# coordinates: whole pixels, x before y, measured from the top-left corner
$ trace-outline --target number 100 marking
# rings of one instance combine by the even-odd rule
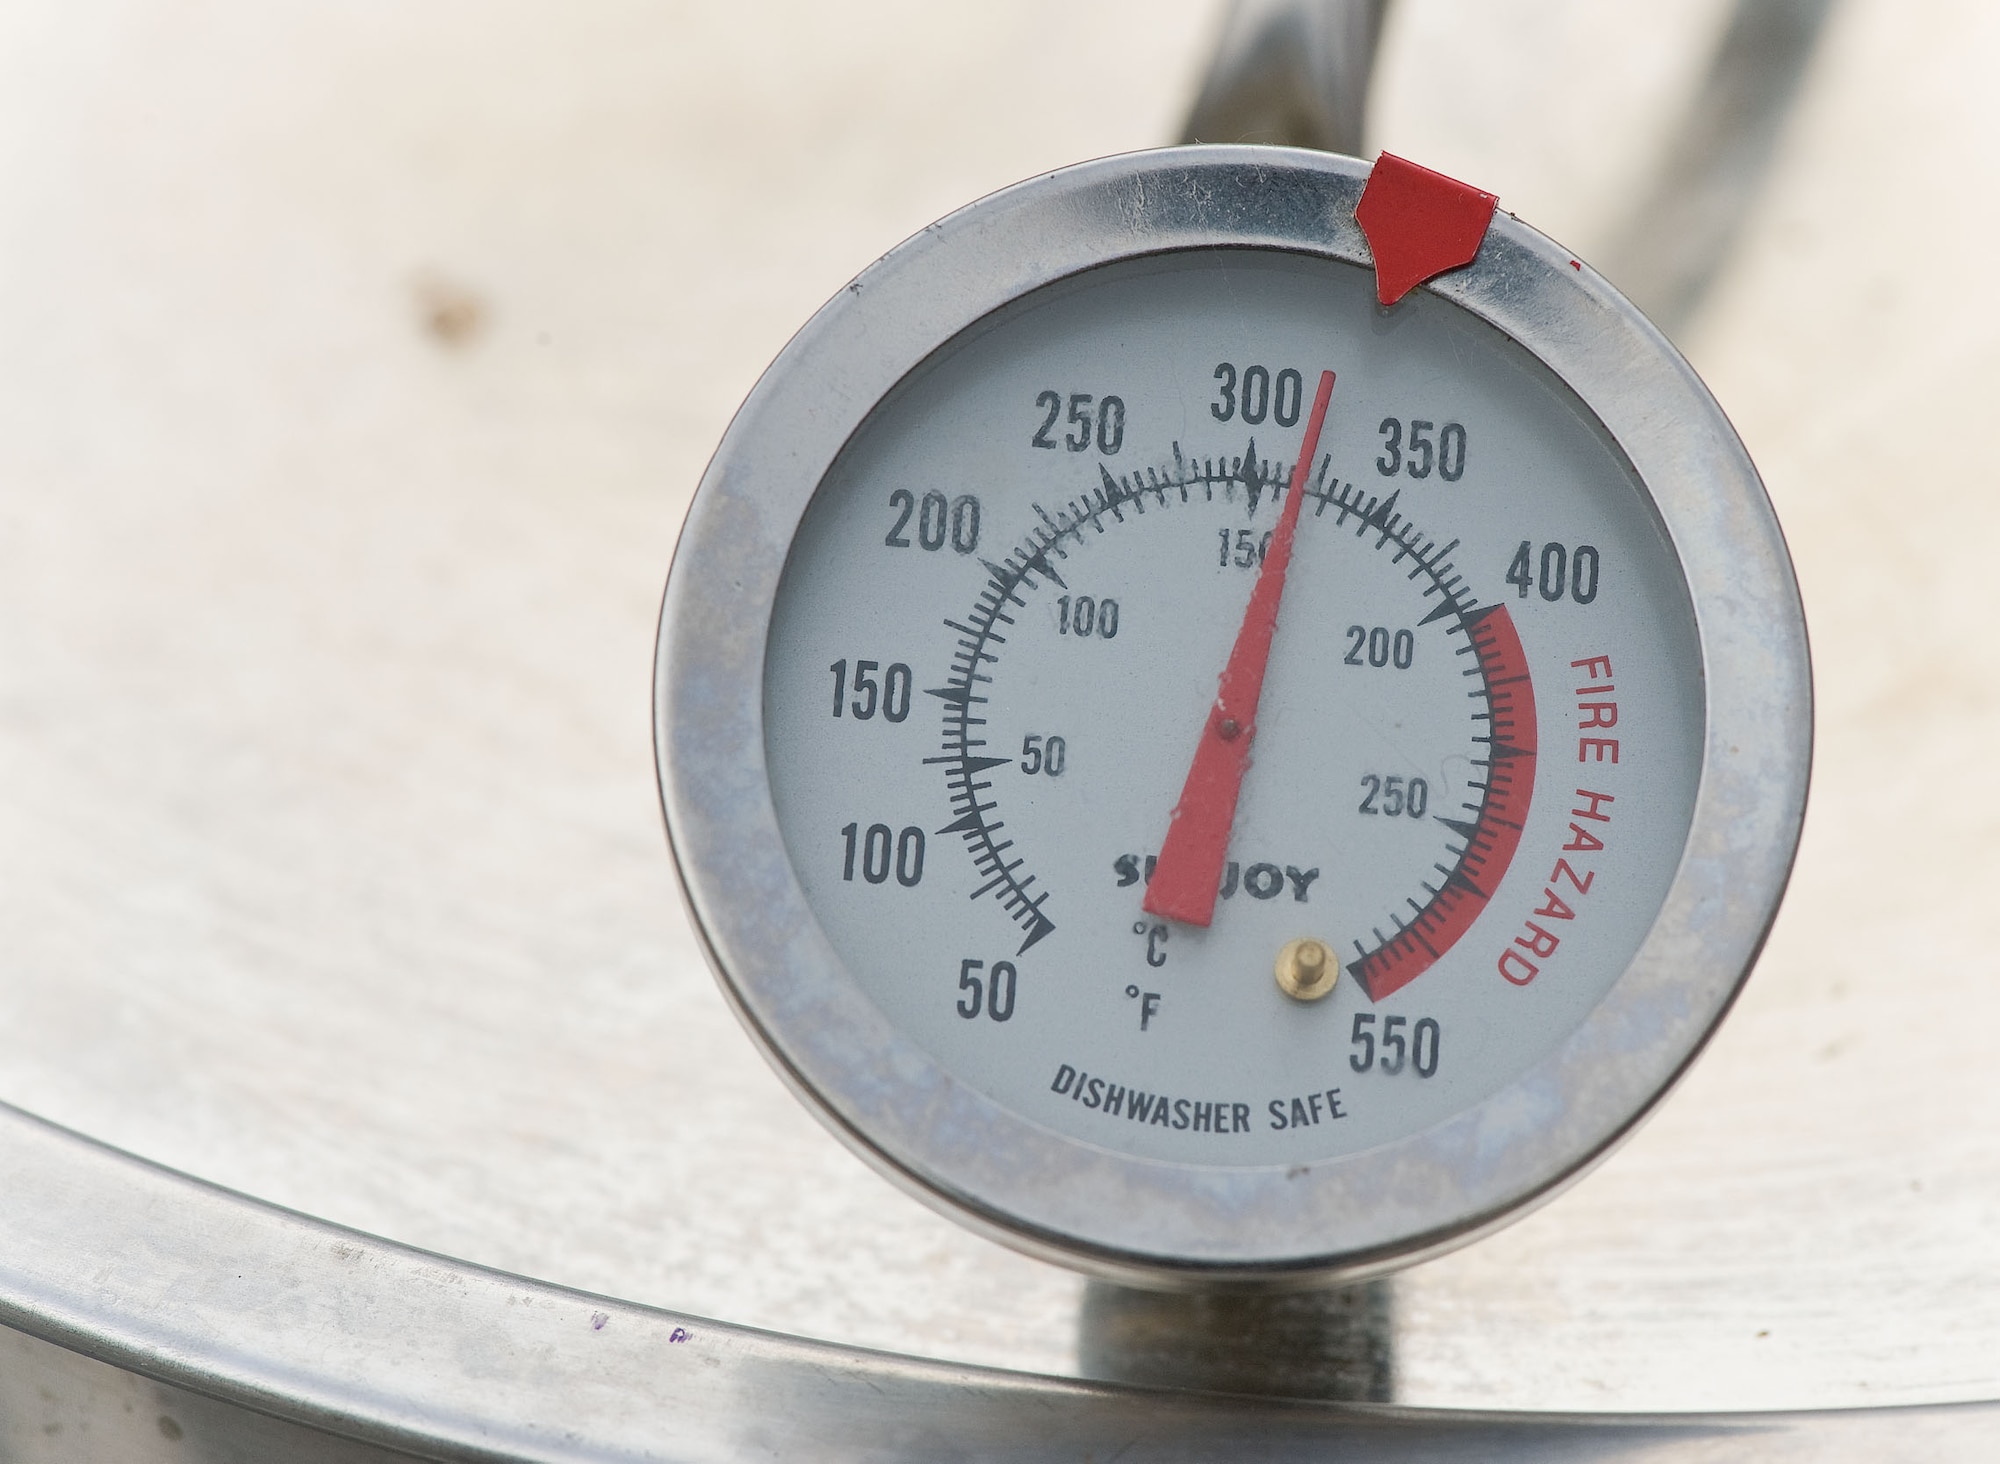
[[[1090,596],[1065,596],[1058,598],[1059,620],[1059,634],[1088,638],[1093,632],[1101,638],[1108,639],[1116,637],[1119,624],[1119,602],[1114,599],[1097,600]]]
[[[845,842],[842,879],[851,883],[855,877],[858,851],[860,874],[870,884],[883,884],[890,876],[892,847],[894,856],[893,867],[897,882],[906,888],[916,886],[922,878],[925,843],[923,831],[915,826],[906,827],[895,835],[886,824],[873,824],[862,834],[857,823],[851,822],[840,830]]]

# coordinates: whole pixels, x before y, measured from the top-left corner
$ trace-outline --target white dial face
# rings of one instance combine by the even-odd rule
[[[1291,1165],[1353,1153],[1416,1133],[1494,1093],[1561,1043],[1619,978],[1653,921],[1682,853],[1700,771],[1702,679],[1692,614],[1674,554],[1630,468],[1584,404],[1517,344],[1428,291],[1381,310],[1365,269],[1297,255],[1218,249],[1110,266],[1031,295],[939,351],[874,410],[821,485],[798,533],[775,605],[765,675],[767,752],[778,817],[801,884],[836,951],[882,1012],[959,1079],[1018,1115],[1076,1140],[1129,1155],[1212,1165]],[[1323,371],[1336,378],[1302,489],[1292,483]],[[1266,656],[1245,621],[1260,580],[1279,608]],[[1270,551],[1289,503],[1298,510],[1290,562]],[[1160,893],[1194,881],[1206,911]],[[1243,702],[1251,662],[1262,663],[1261,695]]]

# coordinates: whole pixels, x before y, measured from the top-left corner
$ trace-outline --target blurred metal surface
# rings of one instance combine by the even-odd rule
[[[590,1461],[730,1461],[759,1458],[847,1461],[1119,1459],[1144,1464],[1228,1459],[1416,1461],[1621,1461],[1686,1464],[1745,1458],[1891,1464],[1986,1460],[2000,1431],[2000,1406],[1727,1417],[1515,1416],[1297,1402],[1185,1391],[1227,1379],[1182,1371],[1175,1391],[1099,1385],[951,1365],[813,1343],[572,1292],[403,1248],[226,1194],[0,1108],[0,1163],[11,1181],[0,1201],[0,1325],[0,1362],[0,1456],[10,1464],[165,1459],[373,1464],[399,1457],[574,1464]],[[1255,1328],[1222,1333],[1224,1346],[1272,1340]]]
[[[1724,265],[1764,182],[1781,131],[1834,0],[1739,0],[1709,69],[1628,222],[1595,263],[1670,335],[1679,335],[1692,320],[1702,298]]]
[[[2000,1089],[1989,1081],[2000,998],[1980,891],[2000,877],[2000,651],[1982,606],[2000,510],[1976,435],[2000,382],[2000,316],[1980,293],[2000,198],[1971,186],[2000,139],[2000,9],[1936,0],[1919,26],[1888,0],[1835,8],[1734,248],[1683,340],[1758,460],[1790,539],[1813,632],[1822,719],[1812,814],[1786,910],[1740,1006],[1666,1111],[1600,1171],[1520,1226],[1353,1299],[1338,1293],[1237,1310],[1103,1292],[963,1234],[886,1187],[799,1112],[723,1010],[680,915],[653,797],[644,688],[660,581],[689,490],[740,397],[800,321],[889,244],[971,196],[1053,166],[1173,135],[1215,19],[1207,4],[732,8],[198,4],[168,9],[23,0],[0,17],[0,1097],[127,1149],[297,1210],[435,1252],[419,1338],[473,1265],[772,1331],[968,1366],[1480,1411],[1817,1409],[2000,1396]],[[1381,143],[1479,183],[1577,248],[1616,234],[1727,18],[1719,6],[1399,0],[1381,42]],[[163,1290],[184,1189],[149,1177],[115,1239],[73,1209],[5,1206],[4,1265],[65,1229],[39,1278],[98,1290],[67,1340],[105,1352],[120,1313],[175,1327],[226,1294],[261,1220],[216,1208]],[[6,1371],[8,1447],[46,1451],[41,1380],[136,1452],[151,1386],[32,1362]],[[376,1303],[314,1313],[302,1288],[273,1300],[268,1333],[309,1354],[274,1384],[297,1399]],[[1854,1422],[1869,1458],[1984,1413],[1922,1410]],[[196,1354],[135,1322],[121,1360],[162,1374]],[[536,1352],[453,1357],[505,1401]],[[264,1355],[209,1314],[207,1338],[231,1369]],[[856,1354],[785,1341],[840,1378]],[[1161,1426],[1212,1440],[1177,1404]],[[619,1407],[666,1397],[646,1375]],[[1296,1348],[1265,1372],[1246,1348]]]
[[[15,1330],[0,1329],[0,1459],[10,1464],[278,1464],[388,1464],[421,1457],[283,1419],[117,1367]]]
[[[1207,73],[1193,103],[1179,140],[1186,143],[1254,143],[1305,147],[1360,156],[1369,82],[1388,0],[1231,0]]]
[[[1592,261],[1668,334],[1676,336],[1690,323],[1755,204],[1780,134],[1834,0],[1737,0],[1696,90],[1688,97],[1627,219]],[[1183,127],[1182,142],[1256,142],[1307,147],[1364,156],[1368,92],[1390,0],[1231,0],[1208,72]]]

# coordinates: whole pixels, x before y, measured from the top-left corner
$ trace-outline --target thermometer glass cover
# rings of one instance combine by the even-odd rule
[[[870,267],[801,330],[740,410],[699,489],[667,584],[655,691],[663,805],[690,906],[726,992],[776,1067],[838,1135],[925,1200],[1009,1244],[1129,1280],[1264,1280],[1355,1276],[1460,1244],[1552,1194],[1608,1151],[1672,1087],[1734,999],[1775,912],[1798,840],[1810,755],[1810,688],[1803,619],[1782,540],[1753,468],[1716,404],[1668,343],[1600,277],[1518,220],[1497,214],[1471,262],[1384,306],[1357,212],[1369,165],[1322,154],[1202,147],[1108,159],[1032,180],[947,217]]]

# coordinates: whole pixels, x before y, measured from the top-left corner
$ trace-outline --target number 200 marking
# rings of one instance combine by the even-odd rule
[[[1393,635],[1388,628],[1351,625],[1344,631],[1351,644],[1343,658],[1343,664],[1359,666],[1365,664],[1379,668],[1392,665],[1397,670],[1409,669],[1414,662],[1414,633],[1406,628],[1394,630]]]
[[[902,510],[883,540],[886,547],[909,548],[912,542],[905,532],[915,516],[918,546],[928,551],[940,550],[948,540],[956,553],[967,556],[977,548],[980,531],[981,509],[978,497],[968,494],[949,501],[937,491],[926,492],[920,503],[908,489],[896,489],[887,496],[890,506]]]

